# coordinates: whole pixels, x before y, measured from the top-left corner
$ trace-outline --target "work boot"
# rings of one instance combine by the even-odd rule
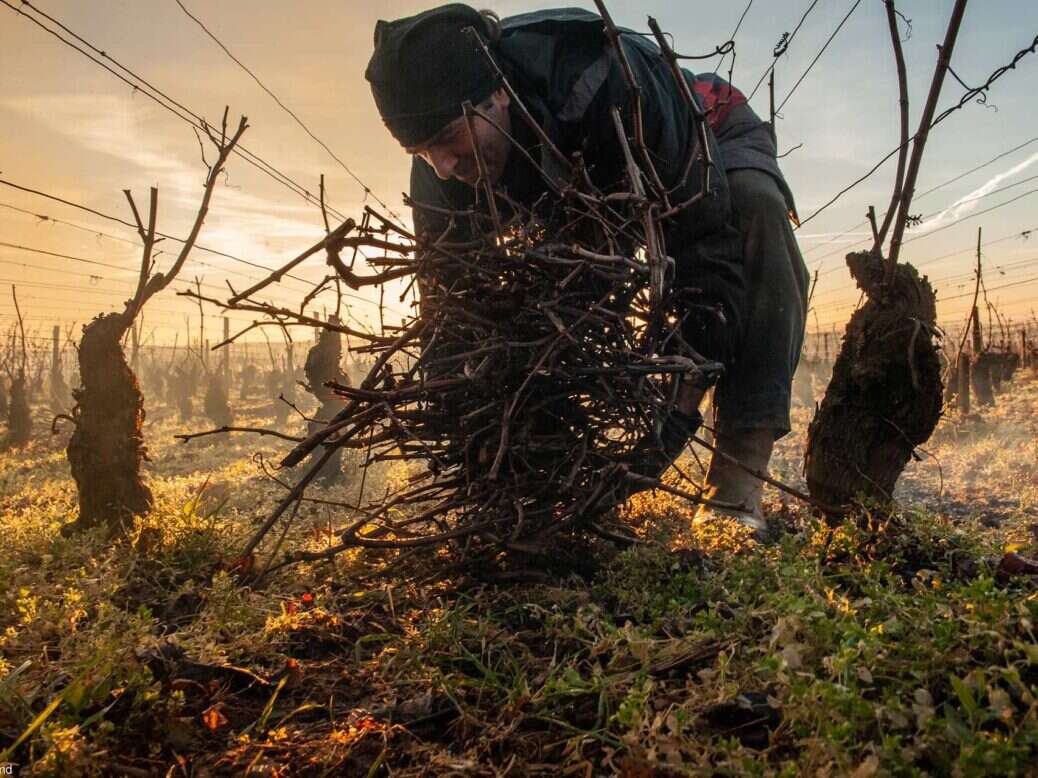
[[[712,501],[741,506],[737,509],[725,509],[701,505],[693,518],[693,527],[703,527],[720,518],[734,521],[753,530],[754,538],[760,542],[766,542],[768,534],[768,526],[762,510],[761,503],[764,481],[749,473],[746,468],[766,475],[776,435],[774,430],[749,430],[734,434],[720,430],[716,442],[717,450],[713,454],[707,476],[704,498]],[[733,459],[745,467],[740,467]]]

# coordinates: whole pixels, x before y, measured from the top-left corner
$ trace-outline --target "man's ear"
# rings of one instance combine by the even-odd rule
[[[508,92],[503,87],[499,87],[491,96],[494,104],[498,109],[507,109],[510,105],[511,100]]]

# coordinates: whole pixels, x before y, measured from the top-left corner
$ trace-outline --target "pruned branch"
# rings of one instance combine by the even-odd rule
[[[353,219],[347,219],[334,230],[328,233],[319,241],[260,281],[241,292],[235,294],[227,301],[231,304],[237,303],[252,296],[257,292],[273,283],[279,282],[284,276],[311,256],[331,246],[338,245],[344,245],[342,241],[348,233],[354,229],[356,225]]]
[[[899,92],[900,138],[897,169],[892,197],[883,219],[882,225],[878,230],[874,230],[874,240],[873,251],[880,254],[888,230],[898,209],[904,187],[905,169],[909,145],[909,104],[907,74],[897,19],[900,14],[896,10],[894,0],[884,0],[896,66]]]
[[[174,438],[178,439],[186,443],[192,439],[214,435],[235,432],[249,433],[261,436],[270,436],[295,442],[300,442],[302,438],[285,434],[279,431],[262,428],[246,427],[225,425],[220,427],[195,433],[174,434]]]
[[[194,246],[208,212],[209,206],[218,177],[223,170],[228,157],[235,147],[248,126],[246,117],[242,116],[232,137],[227,138],[227,109],[225,109],[222,128],[219,139],[206,127],[206,132],[217,149],[217,158],[209,169],[204,186],[202,199],[191,228],[173,264],[166,273],[156,272],[152,274],[151,256],[155,242],[157,206],[157,189],[151,188],[148,227],[144,227],[130,191],[124,190],[144,245],[139,279],[136,292],[122,314],[128,326],[146,302],[169,285],[179,274]]]
[[[487,207],[489,211],[494,229],[494,241],[500,240],[502,236],[502,226],[492,182],[489,177],[489,173],[475,127],[473,104],[469,101],[465,101],[462,106],[470,141],[476,161],[479,177],[476,184],[483,192]]]
[[[369,207],[358,223],[342,224],[267,278],[222,302],[192,289],[183,295],[250,314],[251,322],[217,346],[268,326],[322,328],[358,338],[354,352],[375,357],[360,382],[307,379],[332,395],[303,439],[281,435],[295,444],[279,461],[281,469],[307,464],[296,480],[278,479],[287,491],[244,546],[245,557],[270,539],[266,570],[273,571],[294,559],[327,559],[348,548],[447,549],[456,563],[534,549],[565,534],[602,531],[600,516],[643,487],[675,488],[640,473],[642,452],[659,446],[655,436],[675,406],[680,381],[706,386],[717,380],[724,368],[698,353],[684,324],[693,314],[717,319],[717,310],[687,289],[674,289],[663,237],[666,222],[710,193],[710,139],[703,111],[656,22],[649,20],[686,109],[688,149],[666,190],[646,143],[634,49],[600,6],[628,91],[611,117],[623,176],[597,187],[581,155],[566,156],[535,120],[475,30],[471,34],[511,100],[513,115],[539,140],[543,157],[526,149],[507,131],[501,135],[543,180],[545,194],[535,203],[516,201],[508,191],[495,191],[477,133],[476,119],[497,123],[470,103],[462,107],[478,172],[476,204],[455,208],[444,202],[410,204],[441,224],[413,236]],[[289,554],[288,560],[274,560],[300,503],[312,497],[316,475],[344,449],[362,453],[364,476],[381,463],[403,463],[407,477],[387,482],[387,492],[355,500],[360,516],[340,533],[340,544],[316,554]],[[307,306],[340,285],[379,289],[379,331],[373,334],[306,314]],[[336,273],[313,284],[298,309],[257,299],[258,292],[322,249]],[[422,294],[419,303],[393,327],[383,320],[381,297],[390,281],[409,278]],[[381,256],[357,256],[364,246],[380,250]]]
[[[897,263],[909,214],[917,177],[920,169],[923,153],[954,48],[965,10],[967,0],[956,0],[946,32],[944,42],[939,48],[939,56],[927,98],[913,142],[911,155],[905,175],[903,187],[897,206],[897,213],[886,268],[886,279],[888,283],[893,277],[894,269]]]
[[[619,30],[613,21],[603,0],[595,0],[596,7],[603,20],[606,34],[621,65],[631,96],[633,137],[633,144],[638,153],[642,167],[650,182],[655,189],[663,210],[670,210],[670,205],[666,191],[646,146],[644,135],[644,126],[641,87],[636,78],[623,44]]]

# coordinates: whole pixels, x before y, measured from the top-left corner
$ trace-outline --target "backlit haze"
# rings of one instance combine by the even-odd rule
[[[171,235],[185,235],[196,210],[205,173],[198,142],[189,125],[5,5],[0,12],[0,178],[132,221],[122,189],[130,188],[144,210],[150,185],[159,188],[158,228]],[[1038,56],[1031,55],[993,86],[986,105],[968,104],[933,130],[911,210],[925,218],[908,232],[902,256],[928,274],[938,290],[940,323],[953,327],[962,322],[972,294],[977,228],[983,226],[985,277],[990,301],[1018,323],[1030,318],[1038,280],[1038,233],[1025,237],[1038,220],[1038,113],[1035,96]],[[376,18],[397,18],[432,6],[428,3],[241,0],[182,2],[386,205],[410,220],[400,194],[407,189],[409,159],[382,127],[363,76]],[[217,124],[226,104],[234,124],[241,113],[250,119],[243,145],[316,196],[320,174],[325,173],[329,204],[348,217],[377,202],[172,0],[39,0],[37,7],[189,109]],[[781,161],[804,218],[868,170],[898,143],[897,84],[882,0],[863,0],[783,108],[777,127],[780,153],[800,145]],[[75,329],[101,311],[116,310],[132,292],[139,256],[134,230],[40,196],[0,185],[0,241],[29,249],[0,246],[0,322],[5,333],[14,319],[9,285],[15,281],[27,326],[41,337],[56,323]],[[324,235],[319,208],[233,155],[216,191],[199,244],[269,268],[283,263]],[[859,299],[842,260],[847,250],[867,245],[866,207],[874,203],[881,215],[889,200],[895,164],[894,159],[797,233],[809,268],[820,272],[808,331],[829,330],[845,321]],[[975,0],[967,9],[952,65],[966,85],[980,84],[1038,34],[1038,4],[1032,0]],[[616,0],[609,5],[618,24],[642,30],[653,14],[683,53],[705,53],[729,38],[747,4]],[[265,274],[262,270],[198,249],[180,279],[145,307],[143,331],[155,344],[170,343],[189,317],[197,338],[198,308],[174,293],[201,277],[205,293],[226,297],[226,280],[240,290]],[[738,31],[733,82],[748,95],[772,60],[773,49],[783,31],[792,31],[812,0],[755,0]],[[905,0],[897,6],[913,23],[906,42],[914,133],[953,0]],[[776,61],[776,97],[781,104],[855,0],[819,0],[786,53]],[[296,307],[308,287],[290,279],[258,296]],[[378,327],[377,299],[348,297],[353,319]],[[385,297],[387,323],[396,323],[412,303],[398,289]],[[504,16],[554,4],[508,1],[492,6]],[[941,109],[957,102],[964,88],[949,76],[940,101]],[[312,280],[324,276],[323,257],[317,254],[296,275]],[[924,196],[926,191],[1019,146],[1014,152]],[[766,82],[751,100],[759,114],[768,115]],[[220,310],[209,307],[205,335],[218,333]],[[169,267],[176,245],[166,240],[157,269]],[[686,63],[691,69],[714,70],[716,58]],[[326,295],[309,306],[320,312],[335,301]],[[245,314],[231,313],[232,327],[249,323]],[[40,219],[24,212],[52,217],[84,229]],[[719,66],[727,77],[731,56]]]

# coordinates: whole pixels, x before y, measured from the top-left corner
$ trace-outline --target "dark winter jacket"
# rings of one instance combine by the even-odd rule
[[[632,97],[619,61],[604,33],[601,17],[582,9],[553,9],[502,19],[502,36],[494,50],[496,60],[534,118],[565,155],[581,151],[593,182],[605,189],[623,180],[623,157],[609,111],[619,105],[629,128]],[[732,225],[725,167],[759,167],[776,176],[786,190],[775,162],[770,130],[755,116],[743,97],[718,79],[696,82],[691,74],[686,75],[700,99],[710,110],[708,124],[731,145],[730,161],[710,131],[711,152],[722,168],[710,174],[711,197],[705,197],[667,221],[664,231],[667,254],[675,259],[676,283],[699,291],[693,300],[706,306],[699,310],[693,345],[712,357],[728,361],[739,334],[746,307],[740,240]],[[645,140],[666,188],[679,184],[695,140],[690,112],[655,44],[634,33],[620,36],[640,87]],[[420,205],[459,210],[472,207],[475,195],[473,188],[457,180],[441,181],[427,163],[415,156],[410,176],[415,228],[421,238],[442,235],[446,217]],[[513,154],[500,184],[514,199],[530,204],[543,189],[519,154]],[[549,174],[562,176],[559,162],[528,132],[513,110],[513,130]],[[682,188],[670,194],[672,204],[683,202],[698,192],[702,180],[698,161]],[[723,313],[721,320],[708,311],[718,307]],[[739,98],[724,100],[730,90]]]
[[[767,173],[775,180],[783,194],[791,218],[796,219],[796,210],[793,196],[778,166],[774,138],[769,124],[761,120],[749,105],[744,94],[714,73],[693,74],[684,71],[707,114],[707,120],[717,139],[722,155],[721,161],[726,172],[741,169],[756,169]]]

